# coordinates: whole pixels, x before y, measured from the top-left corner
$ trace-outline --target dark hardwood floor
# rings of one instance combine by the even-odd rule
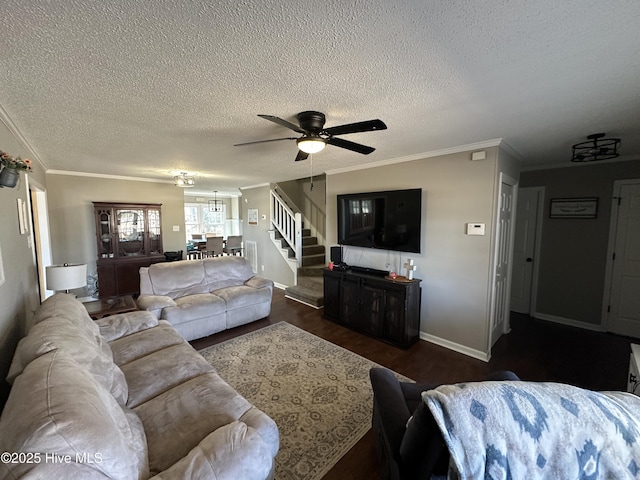
[[[197,350],[281,321],[285,321],[380,364],[419,382],[453,383],[483,379],[489,372],[497,370],[513,370],[522,380],[560,382],[596,390],[625,390],[628,369],[631,339],[610,334],[594,332],[538,320],[525,315],[512,314],[510,333],[500,338],[493,349],[491,360],[487,363],[421,340],[408,349],[403,350],[372,338],[352,331],[322,318],[322,310],[317,310],[285,298],[282,290],[274,289],[272,311],[268,318],[205,338],[191,342]],[[368,432],[338,463],[323,479],[328,480],[362,479],[379,480],[378,465],[374,450],[372,433]]]

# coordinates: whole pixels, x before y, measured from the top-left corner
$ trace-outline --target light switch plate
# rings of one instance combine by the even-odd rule
[[[178,225],[173,225],[173,231],[175,232],[179,232],[180,230],[180,226]]]

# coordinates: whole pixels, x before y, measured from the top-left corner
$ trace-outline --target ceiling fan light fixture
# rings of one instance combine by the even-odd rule
[[[572,150],[572,162],[587,162],[611,159],[615,158],[619,156],[618,149],[622,140],[615,138],[605,138],[605,133],[598,133],[587,136],[588,141],[573,145]]]
[[[182,172],[181,174],[174,176],[174,185],[181,188],[190,188],[195,186],[195,177],[187,174],[186,172]]]
[[[326,144],[326,140],[318,136],[303,136],[297,140],[297,145],[300,150],[308,154],[314,154],[319,152],[325,148]]]

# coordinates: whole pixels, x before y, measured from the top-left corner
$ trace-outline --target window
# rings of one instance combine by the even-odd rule
[[[349,216],[350,222],[350,232],[355,233],[372,230],[373,226],[373,217],[372,213],[373,207],[373,201],[368,199],[356,199],[354,200],[349,200],[349,208],[352,214]]]
[[[226,204],[218,205],[218,211],[211,211],[208,204],[189,203],[185,205],[185,232],[188,240],[191,240],[191,234],[212,234],[216,236],[226,236],[225,226],[226,220]]]

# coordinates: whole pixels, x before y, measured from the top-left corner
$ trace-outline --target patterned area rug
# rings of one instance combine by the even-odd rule
[[[252,403],[274,419],[280,431],[280,449],[276,459],[276,480],[317,480],[327,473],[337,462],[370,429],[373,397],[368,374],[370,368],[378,365],[360,356],[285,322],[281,322],[199,351],[228,383]]]

